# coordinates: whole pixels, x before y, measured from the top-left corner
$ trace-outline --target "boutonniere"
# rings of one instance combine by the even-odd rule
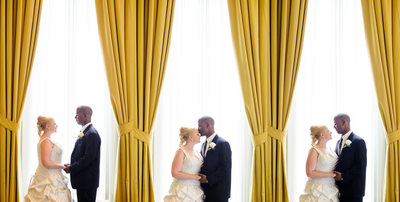
[[[84,135],[84,133],[80,132],[77,137],[79,139],[83,137]]]
[[[343,148],[348,147],[350,147],[352,142],[351,140],[346,140],[344,143],[344,144]]]
[[[216,145],[214,142],[211,142],[209,146],[208,150],[212,149],[213,151],[215,149]]]

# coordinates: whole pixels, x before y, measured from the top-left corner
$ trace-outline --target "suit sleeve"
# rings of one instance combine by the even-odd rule
[[[348,182],[352,181],[355,178],[359,178],[364,176],[366,172],[367,156],[366,151],[367,153],[365,141],[361,139],[353,146],[357,146],[356,147],[355,153],[356,151],[355,163],[353,167],[351,169],[347,170],[343,173],[342,172],[343,181],[347,183]]]
[[[209,174],[207,177],[208,182],[209,186],[213,186],[216,183],[228,177],[230,177],[231,173],[232,162],[231,159],[231,151],[230,146],[228,142],[224,142],[220,145],[217,145],[221,147],[222,147],[220,152],[219,153],[221,161],[216,171],[216,172]]]
[[[84,153],[84,155],[79,158],[76,162],[71,165],[70,166],[69,170],[70,168],[71,173],[78,173],[82,170],[86,169],[95,159],[97,155],[98,149],[99,146],[100,148],[100,138],[98,134],[96,133],[91,133],[86,136],[86,145]]]

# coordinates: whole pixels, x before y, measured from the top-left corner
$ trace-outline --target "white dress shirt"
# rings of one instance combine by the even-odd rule
[[[82,126],[82,128],[80,132],[83,132],[88,126],[92,124],[91,122],[87,123],[86,125]]]
[[[346,140],[347,140],[351,133],[352,133],[351,129],[350,131],[346,133],[346,134],[341,137],[342,139],[342,144],[340,146],[340,153],[341,153]]]
[[[206,156],[208,149],[209,146],[211,142],[212,142],[216,135],[216,133],[214,133],[206,139],[207,144],[205,150],[204,152],[203,150],[204,156]]]

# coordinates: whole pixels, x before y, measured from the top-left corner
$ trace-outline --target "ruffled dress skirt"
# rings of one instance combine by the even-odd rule
[[[197,180],[174,180],[171,185],[169,190],[169,194],[164,197],[164,201],[167,202],[203,202],[203,192],[200,186],[200,182]]]
[[[300,202],[339,202],[338,197],[338,189],[335,184],[335,182],[333,178],[326,178],[324,179],[309,179],[306,184],[304,192],[305,193],[300,196]]]
[[[25,202],[71,202],[71,195],[70,191],[67,186],[68,180],[61,172],[61,170],[54,170],[54,172],[50,172],[46,173],[37,172],[31,179],[30,186],[29,184],[28,192],[25,197]]]

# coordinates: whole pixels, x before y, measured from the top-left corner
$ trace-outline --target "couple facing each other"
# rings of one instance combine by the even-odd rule
[[[227,202],[230,197],[231,183],[231,169],[232,165],[231,158],[231,150],[228,142],[215,133],[214,128],[214,120],[210,117],[206,116],[198,119],[198,129],[194,128],[188,128],[182,127],[180,130],[180,147],[177,151],[173,160],[171,169],[171,173],[174,179],[170,187],[168,195],[164,196],[164,201],[169,202],[179,202],[183,201],[192,202]],[[203,144],[200,152],[194,151],[194,146],[200,142],[200,135],[206,137],[206,140]]]
[[[51,135],[57,131],[57,125],[53,118],[39,116],[37,122],[38,132],[40,139],[37,145],[38,159],[38,166],[34,175],[31,179],[25,199],[26,202],[46,201],[59,202],[71,202],[71,193],[67,186],[68,182],[67,178],[62,174],[61,169],[69,173],[72,187],[77,190],[77,196],[78,202],[94,202],[96,199],[96,194],[99,182],[100,148],[101,140],[97,131],[94,127],[91,122],[92,109],[87,106],[81,106],[77,108],[75,118],[78,124],[82,126],[81,132],[78,136],[71,157],[70,164],[62,164],[62,148],[51,140]]]
[[[325,145],[332,138],[331,133],[326,126],[313,126],[310,128],[312,141],[312,147],[309,152],[306,164],[306,173],[309,178],[305,187],[304,194],[300,196],[300,202],[312,202],[316,201],[337,202],[362,202],[365,191],[365,184],[367,157],[366,154],[366,145],[364,140],[352,132],[350,128],[350,117],[346,114],[338,114],[334,119],[334,127],[338,134],[342,136],[338,141],[334,152]]]

